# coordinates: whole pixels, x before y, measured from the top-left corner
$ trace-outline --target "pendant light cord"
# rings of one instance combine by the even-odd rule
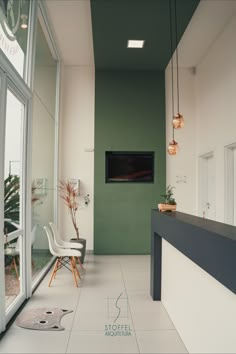
[[[177,1],[175,0],[174,0],[175,16],[175,37],[176,51],[176,58],[177,74],[177,113],[179,113],[179,73],[178,56],[178,36],[177,19],[177,4],[176,6]]]
[[[171,53],[170,52],[171,60],[171,80],[172,98],[172,115],[171,122],[172,122],[174,115],[174,83],[173,66],[173,37],[172,20],[172,11],[171,0],[169,0],[169,7],[170,25],[170,35]],[[173,128],[173,141],[174,139],[174,126]]]

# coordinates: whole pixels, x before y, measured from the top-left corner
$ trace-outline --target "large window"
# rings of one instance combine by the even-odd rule
[[[26,298],[30,296],[32,289],[46,272],[52,260],[52,256],[49,251],[47,238],[43,228],[50,221],[56,221],[56,179],[57,163],[56,148],[58,123],[55,117],[56,107],[58,103],[57,94],[58,58],[49,25],[47,22],[43,3],[36,0],[0,0],[0,228],[1,232],[0,245],[0,333],[4,330],[6,325]],[[32,52],[36,47],[36,53]],[[34,81],[34,87],[31,86]]]
[[[26,241],[25,222],[25,163],[26,159],[25,138],[26,116],[26,99],[22,97],[20,91],[13,85],[9,82],[6,97],[5,132],[4,161],[4,259],[5,281],[5,302],[6,312],[8,312],[16,301],[18,297],[24,296],[25,290],[25,272],[23,258]]]
[[[55,185],[54,181],[55,177],[55,163],[54,165],[55,156],[54,152],[55,148],[55,133],[56,129],[55,114],[57,67],[57,61],[53,52],[50,48],[45,35],[45,24],[41,15],[39,17],[37,24],[36,53],[34,79],[33,108],[32,131],[32,186],[33,190],[32,203],[32,232],[34,239],[32,246],[33,269],[32,269],[33,279],[37,278],[41,271],[48,262],[51,257],[47,238],[43,227],[51,221],[54,221],[54,216]]]

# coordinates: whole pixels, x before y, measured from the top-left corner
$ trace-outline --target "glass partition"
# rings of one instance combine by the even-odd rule
[[[26,0],[0,0],[0,48],[21,76],[24,77],[25,72],[25,68],[27,49],[28,24],[30,1]]]
[[[55,129],[55,108],[56,86],[57,62],[53,56],[46,38],[48,38],[43,21],[39,19],[37,25],[36,54],[34,80],[33,109],[32,134],[32,232],[32,270],[33,280],[35,280],[40,272],[52,257],[49,251],[48,241],[43,227],[54,220],[54,203],[55,193],[54,178],[55,174],[54,159]]]
[[[7,92],[6,118],[5,137],[5,157],[4,180],[4,251],[5,273],[5,301],[7,310],[13,302],[22,291],[22,282],[24,278],[22,259],[24,229],[23,206],[23,165],[25,160],[23,147],[24,135],[24,126],[25,106],[12,91],[8,89]]]
[[[58,126],[55,120],[55,112],[58,57],[55,53],[56,49],[50,29],[43,1],[25,0],[0,0],[0,177],[1,181],[0,196],[0,222],[2,234],[0,245],[0,333],[5,329],[7,324],[27,297],[31,295],[30,283],[32,274],[34,288],[46,271],[52,258],[49,251],[48,242],[43,227],[50,221],[54,221],[56,198],[54,181],[55,177],[55,148]],[[29,208],[28,178],[29,170],[33,171],[30,187],[32,208]],[[29,251],[31,245],[32,261],[31,267],[26,267],[29,263]],[[32,218],[32,226],[28,235],[29,218]],[[28,110],[33,95],[33,110]],[[34,81],[34,91],[27,85]],[[34,48],[36,48],[35,63],[34,69]],[[28,22],[33,27],[28,30]],[[35,17],[38,8],[38,21]],[[37,20],[37,34],[35,26]],[[32,148],[32,161],[30,156]],[[27,82],[23,82],[26,78],[27,73]]]

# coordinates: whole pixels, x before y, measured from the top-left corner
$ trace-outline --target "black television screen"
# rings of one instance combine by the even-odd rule
[[[106,151],[106,183],[119,182],[154,182],[154,152],[116,152]]]

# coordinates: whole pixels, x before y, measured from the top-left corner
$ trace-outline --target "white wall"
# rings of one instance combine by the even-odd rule
[[[185,120],[185,125],[183,129],[175,130],[175,139],[179,144],[179,153],[175,156],[171,156],[167,154],[166,164],[167,172],[167,185],[171,185],[175,187],[173,191],[177,204],[177,209],[180,211],[192,214],[196,214],[196,205],[195,198],[196,194],[195,190],[196,180],[196,164],[195,157],[196,153],[195,142],[196,138],[195,115],[195,89],[194,74],[191,68],[179,69],[180,83],[180,111],[183,115]],[[172,108],[171,103],[172,99],[171,92],[171,70],[169,65],[166,70],[165,76],[166,86],[166,135],[167,147],[172,138],[172,127],[171,123],[172,119]],[[177,103],[176,96],[176,86],[175,89],[175,108]],[[174,77],[176,77],[176,71],[174,68]],[[176,108],[173,114],[177,113]]]
[[[198,156],[213,150],[215,156],[216,196],[216,220],[224,222],[224,210],[227,206],[224,202],[224,146],[236,142],[235,96],[236,88],[236,47],[231,44],[235,42],[236,26],[236,16],[234,16],[224,30],[213,44],[203,59],[197,67],[196,78],[196,107],[197,129],[197,145],[196,147]]]
[[[87,239],[87,250],[93,250],[93,205],[94,183],[94,152],[85,150],[94,150],[94,104],[95,76],[94,67],[90,66],[65,66],[63,74],[63,112],[60,124],[60,179],[67,180],[71,178],[75,178],[80,179],[81,193],[80,201],[81,207],[78,211],[78,219],[80,236]],[[59,199],[60,210],[59,215],[59,226],[64,238],[69,239],[76,236],[67,208],[63,204],[62,200]],[[87,194],[90,196],[90,202],[88,206],[85,206],[83,197]]]
[[[225,202],[225,167],[224,154],[225,146],[236,142],[235,94],[236,90],[236,48],[235,44],[236,26],[236,18],[235,13],[228,11],[228,6],[232,6],[232,2],[201,1],[200,6],[203,15],[207,6],[209,15],[209,25],[215,18],[214,13],[216,6],[221,5],[222,18],[225,18],[224,7],[228,13],[228,19],[220,29],[211,34],[213,40],[205,47],[205,51],[197,55],[198,62],[191,59],[195,66],[195,71],[189,67],[181,67],[180,72],[180,110],[185,118],[185,127],[175,134],[181,149],[177,156],[167,156],[167,183],[176,186],[175,195],[177,202],[177,210],[192,214],[198,214],[199,205],[199,182],[200,178],[199,163],[199,157],[213,150],[215,162],[216,220],[224,222],[225,210],[228,206]],[[236,325],[236,298],[234,294],[167,243],[163,241],[163,259],[162,300],[190,353],[236,353],[235,329]],[[169,143],[171,132],[171,122],[170,107],[171,100],[169,67],[166,72],[166,84],[167,140]],[[187,175],[187,183],[176,183],[176,175]],[[199,10],[193,19],[201,30],[201,14]],[[184,53],[192,49],[184,45],[184,36],[180,47],[184,58]],[[194,38],[192,44],[197,52],[198,43]],[[204,35],[207,36],[207,28]]]
[[[214,36],[214,39],[202,56],[200,61],[195,68],[189,67],[179,69],[180,85],[180,111],[183,115],[185,119],[185,128],[175,131],[175,138],[179,144],[180,148],[179,153],[175,156],[171,156],[167,155],[167,184],[171,184],[176,187],[175,194],[178,205],[178,210],[194,214],[198,214],[199,190],[198,182],[199,162],[199,157],[212,151],[214,152],[216,169],[215,173],[216,179],[216,220],[224,222],[224,208],[228,206],[224,204],[224,147],[236,141],[235,97],[236,87],[236,65],[235,61],[236,53],[236,47],[232,45],[236,31],[236,15],[230,17],[224,28],[218,34]],[[166,70],[166,128],[167,144],[171,139],[172,130],[171,127],[171,88],[170,63]],[[186,175],[187,179],[187,183],[176,183],[178,175]],[[183,52],[188,49],[183,47],[184,37],[180,46]],[[176,102],[176,89],[175,91],[175,104]],[[197,46],[198,42],[193,44]]]

